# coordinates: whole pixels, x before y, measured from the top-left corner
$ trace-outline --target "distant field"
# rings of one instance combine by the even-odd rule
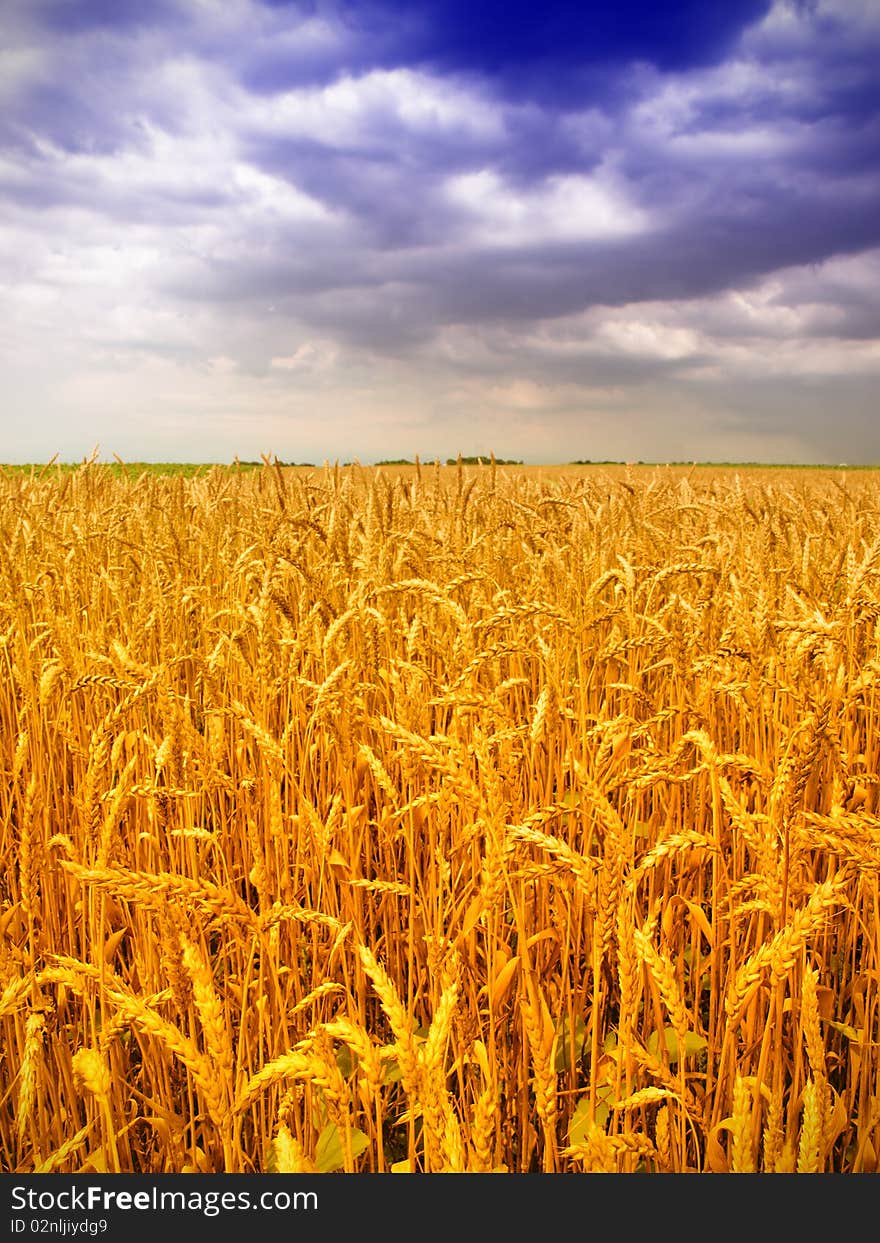
[[[880,1146],[880,525],[876,474],[866,471],[705,466],[166,467],[5,468],[0,474],[0,1162],[4,1172],[206,1171],[875,1172]]]
[[[812,465],[789,464],[765,465],[750,463],[675,463],[665,464],[643,463],[573,462],[542,465],[498,465],[497,470],[509,475],[519,472],[530,478],[536,472],[544,472],[549,479],[568,474],[607,474],[614,479],[626,474],[643,475],[647,473],[661,477],[666,473],[675,478],[693,473],[700,478],[708,472],[748,471],[750,477],[783,472],[880,472],[880,466],[852,466],[844,464]],[[111,477],[137,478],[143,475],[195,477],[214,471],[247,471],[263,468],[264,463],[255,461],[229,463],[115,462],[94,464],[94,469],[108,472]],[[335,469],[370,472],[380,470],[386,476],[417,474],[439,468],[443,473],[458,469],[456,463],[424,461],[419,465],[402,462],[381,462],[375,465],[358,463],[282,464],[283,469],[315,472]],[[53,472],[71,473],[83,468],[83,463],[54,463],[0,464],[3,473],[47,476]],[[464,464],[461,469],[469,475],[491,470],[491,464],[487,459],[482,465]]]

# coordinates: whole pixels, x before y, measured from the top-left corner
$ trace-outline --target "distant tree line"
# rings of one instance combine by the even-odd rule
[[[461,456],[457,458],[447,458],[446,465],[456,465],[460,462],[464,465],[479,465],[488,464],[491,459],[483,456]],[[495,463],[498,465],[523,465],[523,459],[510,459],[495,457]]]
[[[491,456],[463,456],[454,458],[447,458],[445,464],[449,466],[457,465],[460,461],[462,465],[488,465],[491,461]],[[380,466],[413,466],[417,463],[413,460],[402,458],[386,459],[377,460],[373,465]],[[523,465],[523,459],[511,459],[496,457],[495,461],[497,465]],[[424,463],[426,459],[419,459]],[[431,461],[436,459],[427,459]]]
[[[276,464],[280,467],[300,467],[315,468],[315,463],[307,462],[283,461],[279,459]],[[237,459],[233,464],[245,467],[259,467],[265,463],[257,461]],[[275,464],[273,459],[273,465]]]

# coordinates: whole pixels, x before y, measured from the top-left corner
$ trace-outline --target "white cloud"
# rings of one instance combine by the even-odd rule
[[[273,369],[291,372],[305,372],[331,369],[338,360],[340,353],[338,348],[333,342],[324,340],[305,341],[290,355],[272,357],[270,364]]]
[[[287,180],[268,174],[237,160],[232,166],[232,182],[239,192],[242,205],[248,212],[287,223],[296,222],[315,222],[328,223],[341,221],[341,213],[333,212],[323,203],[293,186]]]
[[[502,139],[504,131],[502,110],[476,92],[419,71],[402,69],[377,70],[357,76],[346,76],[326,86],[296,88],[267,98],[251,97],[245,101],[244,125],[258,127],[261,133],[287,138],[298,137],[333,146],[363,145],[370,147],[383,144],[383,134],[392,122],[416,136],[449,134],[473,140]]]
[[[644,359],[682,360],[696,353],[701,345],[698,333],[692,329],[634,317],[624,318],[618,313],[600,324],[596,336],[598,346],[606,345],[612,353],[628,355]]]
[[[550,241],[570,241],[626,237],[646,231],[650,226],[649,214],[627,200],[626,194],[609,173],[600,171],[593,175],[564,175],[549,177],[544,183],[528,188],[514,187],[493,170],[485,169],[476,173],[457,174],[447,180],[445,193],[450,203],[461,210],[464,214],[463,241],[491,246],[527,246]]]

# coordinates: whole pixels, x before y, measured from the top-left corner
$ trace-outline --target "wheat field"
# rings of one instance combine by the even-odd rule
[[[880,1150],[880,818],[880,518],[877,474],[865,472],[500,467],[213,469],[193,477],[120,476],[99,465],[0,474],[0,1157],[5,1172],[872,1172]]]

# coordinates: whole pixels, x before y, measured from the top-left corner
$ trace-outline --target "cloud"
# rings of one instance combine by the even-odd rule
[[[650,226],[647,214],[626,201],[626,196],[618,190],[612,177],[602,174],[553,176],[538,187],[523,189],[512,186],[491,170],[482,169],[478,172],[460,174],[448,179],[445,190],[450,201],[461,208],[468,219],[466,238],[469,243],[480,243],[490,248],[531,247],[543,243],[553,244],[579,240],[614,239],[644,232]]]
[[[402,6],[383,0],[343,0],[335,5],[265,4],[267,11],[284,16],[295,28],[320,29],[330,22],[350,68],[358,72],[409,65],[437,74],[476,77],[488,82],[495,93],[514,99],[535,99],[557,105],[607,89],[609,74],[626,64],[645,63],[666,71],[679,71],[719,61],[747,27],[767,14],[771,0],[730,0],[711,9],[700,0],[680,0],[661,9],[642,0],[620,0],[614,5],[581,6],[555,0],[542,4],[539,15],[529,0],[484,0],[477,6],[467,0],[424,0],[418,5]],[[302,81],[299,57],[284,62],[269,48],[249,61],[245,80],[252,89],[283,90]]]
[[[200,412],[228,408],[222,384],[236,397],[229,435],[267,402],[276,421],[293,412],[320,394],[326,435],[347,435],[387,456],[379,437],[434,437],[475,435],[475,419],[523,446],[540,415],[547,448],[592,435],[604,419],[621,449],[630,434],[643,444],[691,434],[708,447],[752,443],[815,452],[828,443],[818,425],[821,393],[855,443],[846,456],[880,455],[865,417],[865,387],[878,372],[880,244],[880,10],[860,0],[658,6],[628,2],[615,7],[532,6],[427,2],[405,8],[379,3],[167,0],[154,6],[18,2],[5,18],[12,36],[0,57],[1,330],[19,411],[30,393],[43,413],[47,449],[56,427],[45,382],[29,375],[51,338],[59,394],[87,416],[140,386],[137,400],[179,401],[180,434],[157,422],[155,434],[198,453],[204,443]],[[803,424],[781,411],[785,376]]]

